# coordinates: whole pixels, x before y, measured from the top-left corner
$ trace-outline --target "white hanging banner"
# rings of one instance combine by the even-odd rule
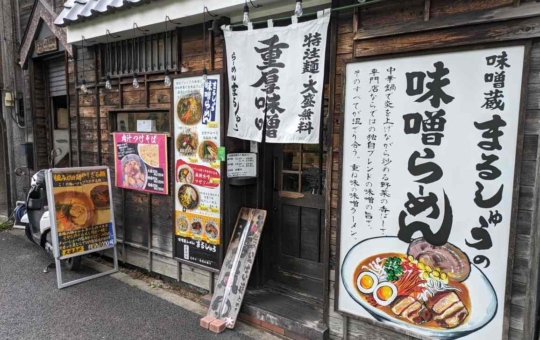
[[[247,31],[233,32],[229,26],[224,26],[227,53],[230,105],[228,136],[261,142],[264,130],[267,143],[319,143],[319,135],[321,116],[327,31],[330,18],[330,10],[318,11],[318,19],[298,24],[296,16],[292,16],[292,24],[286,27],[274,27],[272,21],[268,21],[268,28],[255,30],[250,25]]]

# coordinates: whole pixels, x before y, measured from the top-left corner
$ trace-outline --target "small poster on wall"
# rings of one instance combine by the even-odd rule
[[[168,195],[168,189],[167,146],[167,134],[161,134],[137,133],[123,132],[117,132],[113,134],[115,157],[115,163],[116,171],[115,182],[117,187],[151,193]]]
[[[517,202],[515,184],[515,165],[519,126],[524,56],[524,45],[518,45],[348,63],[345,67],[345,90],[343,136],[343,150],[340,198],[339,270],[336,280],[339,311],[415,335],[436,339],[504,339],[507,282],[512,273],[508,254],[512,252],[513,202]]]
[[[204,267],[217,272],[221,266],[222,248],[221,202],[221,175],[222,167],[219,151],[221,147],[221,74],[210,74],[204,83],[201,76],[182,77],[173,79],[174,126],[174,142],[175,164],[174,168],[175,184],[175,226],[174,230],[175,244],[175,258],[180,261]]]

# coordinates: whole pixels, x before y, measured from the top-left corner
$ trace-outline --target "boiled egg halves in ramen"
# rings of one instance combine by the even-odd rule
[[[378,278],[374,273],[368,272],[362,272],[358,277],[357,282],[357,286],[360,291],[361,292],[365,294],[371,293],[375,291],[375,288],[378,284]]]

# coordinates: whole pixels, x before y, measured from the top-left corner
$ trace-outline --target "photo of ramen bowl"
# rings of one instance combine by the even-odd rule
[[[200,221],[194,221],[191,226],[193,236],[201,236],[203,232],[202,225]]]
[[[195,125],[201,121],[203,112],[202,107],[202,96],[198,93],[193,93],[188,95],[181,98],[178,102],[176,106],[177,112],[177,116],[180,121],[181,122],[186,125]]]
[[[92,202],[93,202],[96,209],[110,209],[110,200],[109,189],[108,185],[98,185],[91,190],[90,194]]]
[[[189,232],[189,222],[186,216],[182,215],[178,215],[176,221],[176,235],[184,234]]]
[[[198,154],[200,159],[203,161],[208,162],[215,162],[217,159],[218,151],[218,147],[215,142],[207,140],[204,140],[199,146]]]
[[[176,141],[176,147],[180,155],[187,156],[191,156],[197,154],[198,144],[198,134],[196,131],[189,129],[183,129],[178,135]]]
[[[209,240],[214,240],[218,239],[219,235],[219,230],[216,225],[216,223],[212,221],[208,221],[205,226],[205,231],[206,235]]]
[[[159,146],[156,144],[139,144],[138,147],[138,153],[141,159],[148,165],[154,167],[159,167]]]
[[[145,164],[139,156],[135,154],[131,154],[124,157],[121,161],[123,186],[127,188],[139,189],[140,190],[145,188],[147,183],[147,168]]]
[[[181,206],[187,210],[192,210],[196,208],[199,204],[199,195],[197,191],[193,186],[188,184],[183,184],[180,188],[178,192],[178,199]]]
[[[181,165],[183,166],[179,167],[178,174],[178,181],[181,183],[185,183],[189,184],[193,183],[194,179],[194,173],[192,168],[188,165]]]
[[[375,237],[361,242],[352,247],[345,256],[341,268],[341,285],[352,299],[378,321],[412,331],[433,339],[456,339],[475,332],[485,326],[495,317],[498,307],[497,295],[489,280],[478,267],[469,262],[468,256],[457,247],[449,243],[439,247],[433,246],[421,238],[413,240],[410,244],[404,243],[396,237]]]
[[[54,195],[56,218],[57,230],[58,232],[71,231],[86,228],[94,224],[95,206],[91,199],[86,193],[73,191],[63,191]]]

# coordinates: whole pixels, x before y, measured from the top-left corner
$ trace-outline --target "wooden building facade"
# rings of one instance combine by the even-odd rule
[[[341,153],[342,95],[342,73],[344,62],[348,60],[484,44],[521,41],[528,43],[526,61],[529,73],[523,84],[526,89],[525,128],[518,141],[524,145],[520,156],[519,203],[515,208],[517,219],[515,244],[512,248],[513,272],[505,324],[508,328],[500,339],[537,339],[539,246],[540,238],[538,227],[539,189],[540,81],[540,4],[532,0],[413,0],[395,1],[375,0],[341,11],[333,12],[330,24],[325,83],[325,122],[320,143],[315,146],[259,145],[259,176],[256,182],[236,186],[225,179],[224,245],[229,240],[239,208],[243,206],[266,209],[269,213],[241,317],[283,335],[293,338],[370,339],[414,339],[414,337],[389,330],[379,325],[343,316],[336,311],[335,292],[338,236],[338,194]],[[68,146],[64,166],[108,165],[114,171],[110,113],[144,111],[172,115],[172,92],[164,83],[165,69],[174,74],[201,74],[204,64],[211,71],[226,71],[225,42],[218,32],[210,31],[204,42],[202,24],[175,28],[167,33],[138,34],[136,47],[140,57],[136,69],[141,87],[135,89],[132,84],[131,36],[105,43],[68,44],[63,31],[52,24],[55,15],[38,1],[31,15],[21,50],[21,65],[28,70],[35,164],[35,170],[47,167],[48,155],[53,147],[60,108],[69,111],[67,134]],[[115,215],[121,261],[188,284],[196,289],[212,292],[216,279],[212,273],[173,260],[174,195],[153,195],[114,188]],[[45,55],[36,55],[33,51],[34,41],[52,35],[57,37],[61,48]],[[249,142],[226,138],[226,152],[249,152]],[[322,8],[356,5],[358,1],[334,0]],[[105,89],[106,75],[111,71],[112,89]],[[83,94],[80,87],[84,78],[89,91]],[[309,176],[317,178],[316,184],[308,186]],[[267,299],[278,301],[279,306],[272,306]],[[174,181],[170,180],[170,192],[174,192]],[[280,179],[278,187],[273,181],[276,176]],[[161,55],[166,39],[168,48]],[[225,104],[225,117],[230,114]],[[45,26],[49,30],[40,36]]]

